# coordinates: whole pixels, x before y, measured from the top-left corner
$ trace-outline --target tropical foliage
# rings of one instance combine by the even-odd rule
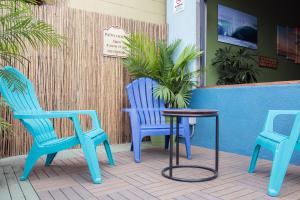
[[[58,48],[62,43],[63,37],[56,33],[52,26],[40,20],[36,19],[31,10],[32,4],[37,4],[41,1],[33,0],[0,0],[0,65],[2,66],[18,62],[23,64],[31,62],[24,56],[29,46],[36,48],[40,45],[50,45]],[[22,92],[24,88],[24,84],[13,74],[12,74],[7,71],[0,68],[0,77],[4,79],[12,89],[18,92]],[[10,126],[4,119],[0,117],[0,132],[2,132]],[[0,108],[3,108],[3,103],[1,100]]]
[[[232,51],[231,47],[224,47],[226,48],[221,48],[216,51],[215,56],[211,64],[216,67],[219,76],[218,85],[234,84],[253,83],[257,82],[257,78],[259,75],[260,71],[257,65],[257,59],[255,55],[245,48],[241,48],[236,51]]]
[[[12,128],[12,125],[0,116],[0,134],[1,132],[0,136],[3,135],[5,135],[9,133]],[[4,99],[0,99],[0,112],[1,114],[6,105],[4,101],[2,100]]]
[[[156,41],[148,38],[147,36],[139,34],[133,34],[126,38],[125,44],[127,47],[128,58],[124,59],[124,64],[127,68],[130,74],[135,78],[144,77],[148,77],[155,80],[160,84],[153,90],[155,98],[160,98],[164,100],[168,107],[179,108],[184,108],[188,106],[191,96],[192,87],[198,83],[194,79],[199,76],[199,71],[195,71],[191,72],[189,69],[188,64],[200,56],[202,52],[201,52],[194,46],[187,46],[180,52],[177,51],[181,41],[177,40],[170,44],[162,40]],[[173,59],[177,53],[179,53],[176,60]]]

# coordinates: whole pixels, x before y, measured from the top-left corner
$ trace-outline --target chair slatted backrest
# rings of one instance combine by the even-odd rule
[[[39,103],[37,98],[33,87],[29,79],[28,79],[19,71],[12,67],[5,67],[4,70],[6,70],[20,79],[25,85],[25,90],[22,92],[12,91],[7,82],[7,81],[0,77],[0,91],[6,102],[14,113],[35,113],[44,112]],[[22,119],[21,121],[26,128],[31,134],[34,138],[35,142],[41,143],[57,138],[53,126],[52,122],[48,119]]]
[[[143,124],[164,124],[165,122],[165,118],[166,117],[162,116],[161,112],[157,110],[156,111],[150,110],[153,109],[165,108],[165,105],[163,100],[157,99],[153,96],[153,90],[158,84],[157,82],[149,78],[140,78],[135,80],[127,86],[127,91],[129,100],[131,107],[131,108],[144,109],[150,109],[148,110],[143,110],[145,111],[139,110],[138,113],[139,119],[142,125]]]

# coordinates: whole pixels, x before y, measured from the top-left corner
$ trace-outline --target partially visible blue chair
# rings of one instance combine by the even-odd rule
[[[97,112],[93,110],[71,111],[53,111],[49,112],[42,109],[38,101],[33,87],[30,81],[21,73],[12,67],[5,67],[4,69],[18,77],[26,86],[24,92],[14,92],[5,80],[0,78],[0,91],[3,96],[10,107],[13,110],[14,118],[19,119],[33,137],[34,141],[25,163],[23,174],[20,179],[25,181],[28,177],[30,172],[37,161],[42,155],[47,155],[45,164],[46,166],[50,165],[57,153],[62,150],[68,149],[76,145],[81,144],[90,172],[93,183],[101,183],[101,174],[98,161],[98,158],[96,154],[96,146],[104,142],[106,152],[110,165],[114,165],[114,161],[111,152],[107,135],[101,127],[98,119]],[[73,122],[75,130],[75,135],[68,137],[59,139],[56,134],[50,118],[68,118]],[[92,119],[92,130],[85,132],[83,131],[80,125],[79,115],[89,115]]]
[[[291,158],[294,150],[300,150],[300,144],[298,139],[300,132],[300,110],[270,110],[268,114],[266,122],[263,130],[257,138],[255,147],[249,168],[249,173],[253,173],[254,169],[255,169],[258,156],[261,146],[273,152],[273,161],[268,189],[267,193],[271,196],[278,196],[289,164]],[[295,115],[295,119],[290,135],[288,136],[280,134],[274,131],[273,128],[274,119],[280,115]]]
[[[132,136],[133,149],[134,153],[134,158],[137,163],[141,162],[141,143],[142,139],[146,136],[150,136],[165,135],[169,136],[170,132],[170,125],[165,123],[165,118],[162,114],[162,110],[166,108],[163,100],[157,99],[153,96],[153,90],[158,84],[157,82],[149,78],[140,78],[135,80],[127,86],[128,99],[129,99],[131,107],[130,109],[124,109],[124,111],[129,112],[131,122]],[[189,123],[188,118],[182,118],[179,128],[180,137],[183,137],[185,140],[187,159],[191,159],[190,141],[190,136]],[[168,148],[168,137],[166,137],[166,143],[165,148]]]

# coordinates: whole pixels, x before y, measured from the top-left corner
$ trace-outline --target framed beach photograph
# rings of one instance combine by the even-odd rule
[[[287,58],[288,50],[288,28],[289,27],[285,26],[278,25],[277,28],[277,54],[281,56],[286,56]]]
[[[277,25],[277,55],[283,56],[292,61],[293,61],[298,64],[300,63],[300,28],[298,27],[291,27],[279,25]]]
[[[300,64],[300,29],[298,26],[296,29],[296,56],[295,63]]]
[[[293,27],[288,27],[287,29],[288,34],[287,41],[287,59],[294,61],[296,61],[297,42],[297,29]]]
[[[258,26],[257,17],[219,4],[218,7],[218,41],[235,45],[249,48],[254,49],[258,48],[257,42],[258,38]]]

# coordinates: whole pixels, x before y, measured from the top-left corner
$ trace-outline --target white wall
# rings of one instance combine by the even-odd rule
[[[113,16],[119,16],[132,19],[143,21],[160,24],[166,24],[166,0],[69,0],[69,6],[73,8],[82,9],[88,11],[101,13]]]
[[[174,0],[167,0],[167,24],[169,25],[168,40],[170,42],[174,41],[176,39],[180,39],[182,40],[182,44],[181,48],[187,45],[197,45],[197,20],[196,22],[197,16],[196,17],[197,13],[196,7],[197,3],[196,0],[185,0],[184,11],[182,11],[178,13],[173,13],[173,6]],[[195,60],[195,62],[191,63],[190,68],[193,71],[197,69],[197,65]]]

